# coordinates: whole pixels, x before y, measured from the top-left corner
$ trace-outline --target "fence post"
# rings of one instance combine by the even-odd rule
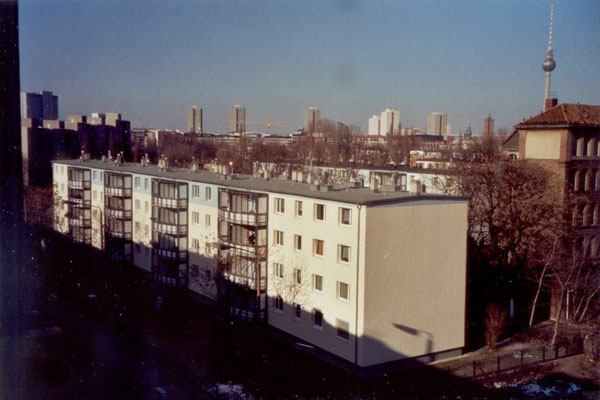
[[[520,352],[520,364],[522,368],[523,365],[523,360],[524,352],[522,349]]]
[[[500,372],[500,356],[497,356],[497,372]]]
[[[542,361],[545,361],[545,346],[542,346]]]

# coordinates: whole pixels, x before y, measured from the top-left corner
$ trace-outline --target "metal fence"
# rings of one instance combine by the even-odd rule
[[[582,339],[575,339],[558,343],[554,347],[546,346],[534,347],[515,351],[496,356],[474,361],[457,366],[447,367],[446,371],[454,375],[459,377],[480,378],[503,372],[513,371],[531,367],[550,361],[572,356],[582,354],[583,350]]]

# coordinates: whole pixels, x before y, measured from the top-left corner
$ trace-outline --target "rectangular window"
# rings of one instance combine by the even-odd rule
[[[149,225],[147,224],[145,224],[144,229],[144,233],[147,237],[149,233]]]
[[[192,264],[190,270],[190,276],[194,278],[195,278],[199,276],[199,266],[194,264]]]
[[[324,242],[323,240],[315,239],[313,241],[313,254],[321,256],[323,256],[324,252]]]
[[[316,309],[314,309],[312,314],[313,326],[318,328],[322,328],[323,326],[323,314],[320,310]]]
[[[337,295],[338,299],[347,300],[349,300],[349,285],[346,283],[337,281]]]
[[[192,242],[192,249],[195,251],[199,251],[200,247],[199,239],[194,239],[193,237]]]
[[[192,188],[192,197],[195,198],[200,198],[200,186],[196,185],[193,185]]]
[[[93,200],[97,200],[97,192],[95,189],[93,192]]]
[[[313,290],[318,292],[322,292],[323,288],[323,277],[319,275],[315,274],[313,274]]]
[[[274,230],[274,241],[276,245],[283,246],[284,242],[284,236],[282,231]]]
[[[315,204],[314,209],[314,219],[320,221],[324,221],[325,219],[325,205],[321,204]]]
[[[135,222],[135,230],[136,232],[140,232],[141,228],[141,226],[140,222]]]
[[[136,210],[139,210],[141,207],[141,203],[139,199],[136,199],[135,202],[135,206]]]
[[[294,235],[294,246],[295,250],[299,250],[298,251],[302,249],[302,236],[298,235]]]
[[[145,201],[145,203],[143,204],[145,204],[144,208],[145,212],[148,212],[149,210],[149,201]]]
[[[338,250],[339,248],[339,261],[344,262],[349,262],[350,258],[350,247],[348,246],[343,245],[339,245]]]
[[[299,304],[295,304],[294,311],[294,315],[295,319],[300,320],[301,318],[301,305]]]
[[[135,188],[140,188],[140,179],[139,177],[135,177]]]
[[[275,212],[278,213],[283,214],[285,210],[285,204],[284,199],[280,198],[275,198]]]
[[[283,312],[283,298],[280,296],[276,296],[274,300],[275,309],[280,312]]]
[[[284,277],[284,267],[282,263],[273,263],[274,273],[275,277],[282,278]]]
[[[295,213],[296,217],[300,217],[304,214],[303,213],[302,201],[295,201]]]
[[[347,208],[340,208],[340,224],[343,225],[351,225],[351,210]]]
[[[149,180],[150,179],[146,178],[144,180],[144,189],[147,190],[148,190],[149,186]]]
[[[210,187],[206,187],[205,192],[205,199],[206,201],[210,201],[211,199],[211,189]]]
[[[297,285],[301,285],[302,281],[302,271],[303,270],[295,268],[297,269],[294,269],[294,278],[295,282]]]
[[[338,319],[336,319],[336,333],[338,337],[345,340],[349,340],[349,323],[345,321]]]
[[[199,213],[197,212],[192,212],[192,223],[196,225],[197,224],[199,224]]]
[[[210,227],[211,225],[211,218],[210,214],[206,214],[205,217],[205,227]]]

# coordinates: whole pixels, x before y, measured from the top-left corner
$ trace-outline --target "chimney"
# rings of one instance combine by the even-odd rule
[[[374,192],[378,191],[379,187],[379,183],[377,179],[373,177],[370,180],[369,188]]]
[[[547,98],[545,101],[545,106],[544,111],[546,111],[554,107],[558,104],[558,99],[556,98]]]
[[[409,192],[412,194],[421,194],[422,192],[422,186],[420,181],[418,180],[411,180],[410,183]]]

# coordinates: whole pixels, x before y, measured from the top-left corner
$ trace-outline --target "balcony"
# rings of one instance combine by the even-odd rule
[[[253,212],[246,213],[244,212],[236,212],[230,211],[226,209],[220,208],[218,216],[220,220],[226,221],[235,224],[253,226],[266,226],[267,222],[267,214],[261,214]]]
[[[91,189],[91,182],[89,181],[75,180],[69,180],[68,183],[68,187],[72,189],[82,189],[87,190]]]
[[[109,196],[122,197],[131,197],[132,195],[132,189],[130,188],[116,187],[112,187],[106,186],[105,189],[105,194]]]
[[[70,226],[80,227],[85,228],[91,228],[91,219],[86,219],[74,217],[69,215],[68,218],[68,222]]]
[[[161,207],[169,208],[174,209],[186,209],[187,207],[187,200],[185,199],[175,199],[169,198],[153,197],[153,205],[155,205]]]
[[[166,249],[161,248],[159,243],[155,242],[152,242],[153,250],[154,254],[160,259],[169,260],[180,262],[185,262],[187,257],[187,250],[180,250],[176,248],[164,248]]]
[[[180,236],[187,235],[188,231],[187,225],[178,225],[158,222],[155,218],[152,218],[153,224],[153,230],[163,234],[167,234],[176,236]]]
[[[107,218],[120,219],[131,219],[132,217],[132,212],[131,210],[127,210],[111,208],[107,206],[105,210],[105,214]]]

